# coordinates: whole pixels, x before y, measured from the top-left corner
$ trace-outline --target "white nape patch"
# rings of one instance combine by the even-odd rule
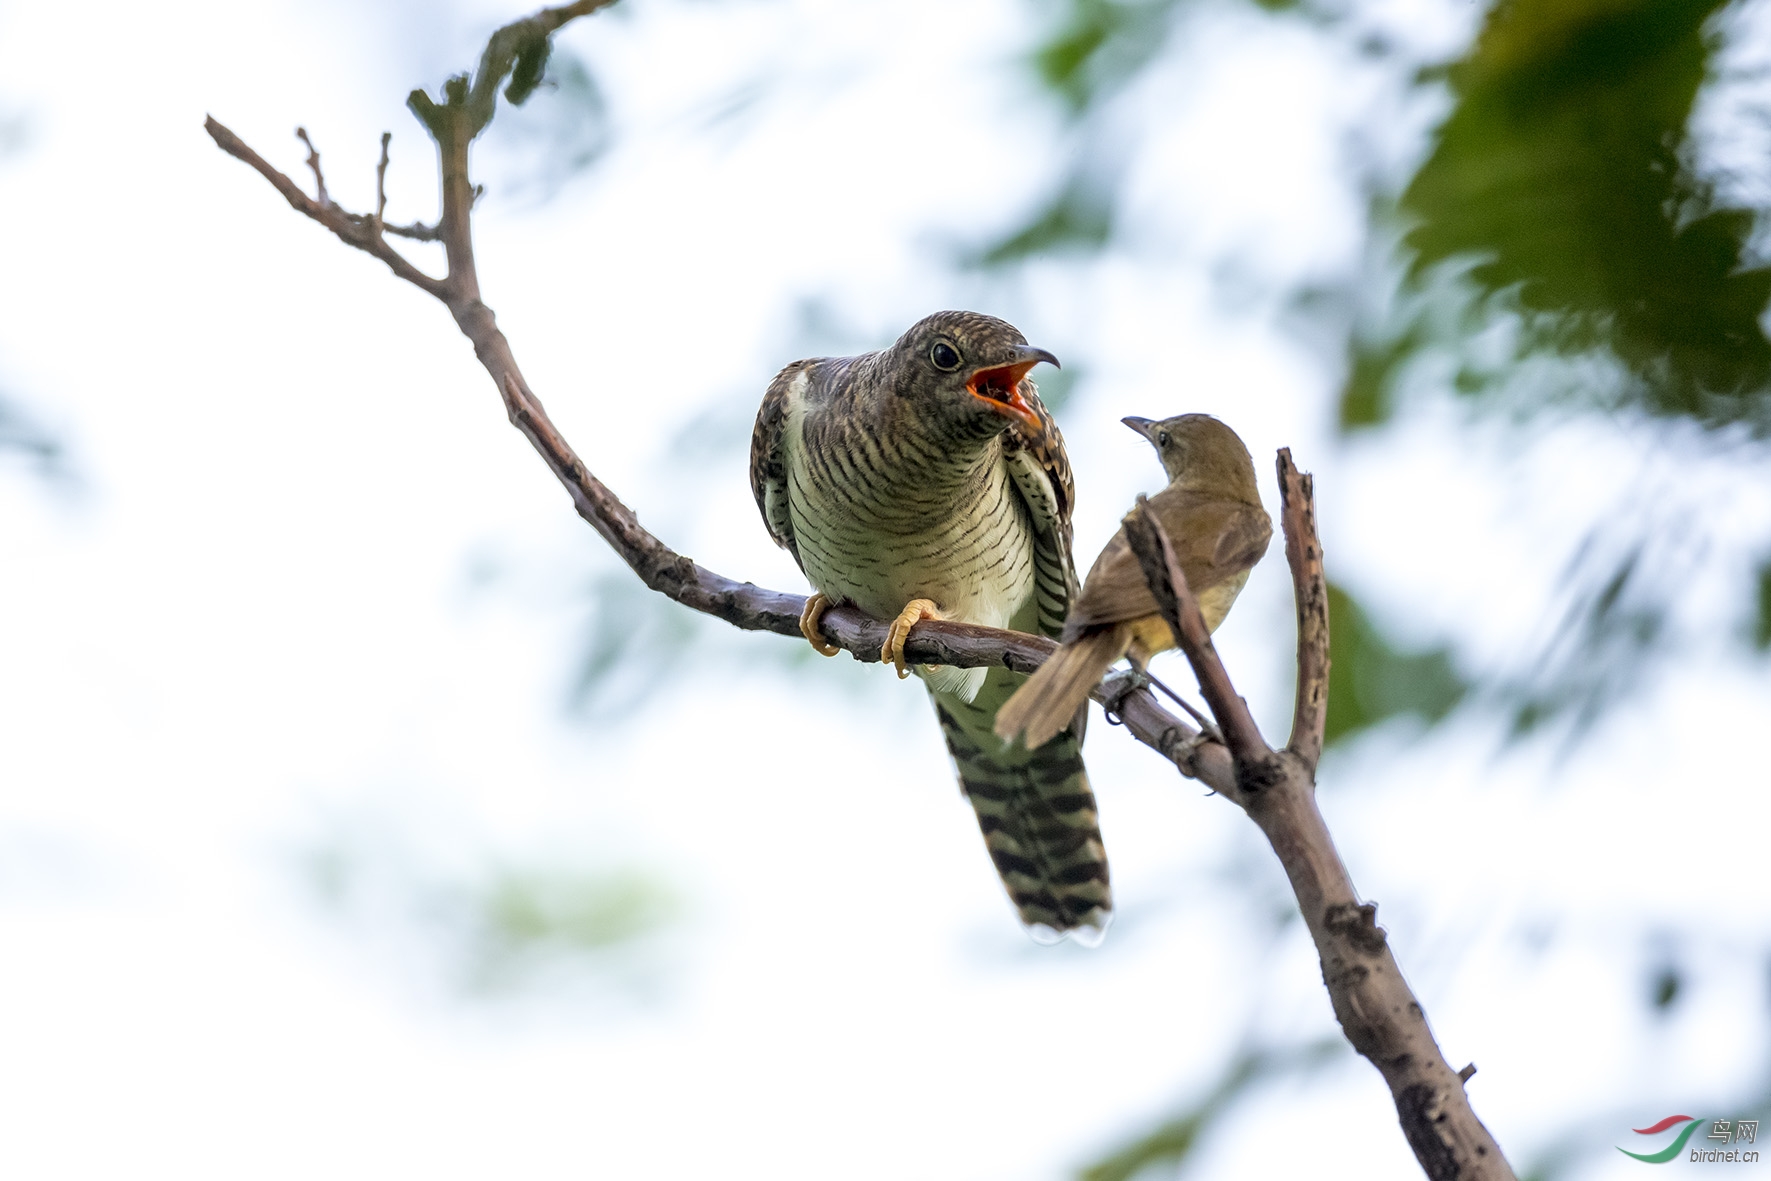
[[[988,667],[962,668],[951,666],[920,666],[915,666],[916,672],[934,692],[958,697],[968,704],[973,702],[981,688],[988,671]]]

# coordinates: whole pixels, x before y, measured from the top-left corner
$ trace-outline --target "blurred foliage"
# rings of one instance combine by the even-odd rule
[[[1620,556],[1602,543],[1606,531],[1598,528],[1576,554],[1563,579],[1569,597],[1559,623],[1536,655],[1534,667],[1503,689],[1502,696],[1512,703],[1512,733],[1523,737],[1554,719],[1567,719],[1572,737],[1584,733],[1617,701],[1635,690],[1662,649],[1662,639],[1668,634],[1671,605],[1677,601],[1683,579],[1702,554],[1687,552],[1687,541],[1701,547],[1701,537],[1665,528],[1629,540]]]
[[[1243,1049],[1227,1065],[1219,1079],[1201,1099],[1078,1174],[1080,1181],[1127,1181],[1159,1165],[1178,1171],[1211,1128],[1255,1086],[1282,1076],[1309,1071],[1348,1053],[1346,1042],[1337,1036],[1285,1049]]]
[[[1331,667],[1325,738],[1331,745],[1396,716],[1414,716],[1430,724],[1441,720],[1466,697],[1471,687],[1454,666],[1448,649],[1440,647],[1408,652],[1389,641],[1363,609],[1342,587],[1329,584]]]
[[[472,934],[470,978],[483,987],[501,987],[520,982],[553,963],[572,960],[587,961],[618,950],[662,928],[678,916],[677,898],[650,875],[629,869],[594,871],[567,868],[503,867],[495,871],[470,894],[466,925]]]
[[[1036,255],[1048,255],[1069,251],[1091,251],[1103,248],[1112,236],[1112,190],[1093,168],[1078,166],[1060,188],[1056,195],[1036,212],[1029,223],[998,240],[958,259],[964,265],[992,267],[1018,262]]]
[[[1771,294],[1771,270],[1760,257],[1765,210],[1721,200],[1690,123],[1739,24],[1729,0],[1502,0],[1489,6],[1473,42],[1456,60],[1414,73],[1410,85],[1451,100],[1419,166],[1399,185],[1367,174],[1370,252],[1362,271],[1298,294],[1292,302],[1314,329],[1335,322],[1345,363],[1338,403],[1338,423],[1349,432],[1389,424],[1415,391],[1448,392],[1472,407],[1524,417],[1536,409],[1682,420],[1712,434],[1717,449],[1771,432],[1771,342],[1763,323]],[[1434,723],[1477,696],[1504,705],[1515,737],[1541,732],[1553,721],[1578,737],[1623,696],[1649,683],[1650,666],[1676,642],[1669,620],[1685,586],[1663,572],[1705,559],[1691,523],[1643,513],[1610,523],[1605,545],[1586,544],[1569,565],[1556,624],[1510,668],[1458,675],[1444,647],[1413,655],[1389,651],[1370,617],[1339,597],[1329,737],[1343,737],[1400,712]],[[1072,118],[1071,157],[1053,198],[975,257],[988,266],[1111,244],[1122,166],[1099,157],[1104,125],[1160,116],[1112,108],[1111,100],[1180,43],[1182,0],[1071,0],[1041,7],[1047,22],[1029,61],[1031,73]],[[1254,4],[1300,17],[1356,50],[1371,39],[1373,5]],[[1740,633],[1757,652],[1771,652],[1771,557],[1754,567],[1749,626]]]
[[[635,970],[650,971],[644,953],[652,937],[670,928],[682,909],[674,893],[653,875],[633,867],[489,858],[483,850],[439,846],[413,830],[358,819],[332,828],[300,852],[299,867],[308,887],[328,912],[366,934],[380,949],[404,949],[429,972],[437,970],[469,994],[518,992],[559,984],[630,983]]]
[[[1757,211],[1718,206],[1712,184],[1694,173],[1688,121],[1722,38],[1714,25],[1727,0],[1512,0],[1495,6],[1470,54],[1444,71],[1456,104],[1434,137],[1431,154],[1401,196],[1411,280],[1454,265],[1489,312],[1520,320],[1519,350],[1577,355],[1601,348],[1622,362],[1632,379],[1612,391],[1586,384],[1575,388],[1609,406],[1631,403],[1653,414],[1690,416],[1711,425],[1745,420],[1767,426],[1771,347],[1759,322],[1771,292],[1771,271],[1748,257]],[[1364,404],[1371,396],[1356,365],[1347,393]],[[1373,414],[1343,414],[1348,421],[1373,421]]]
[[[1056,6],[1056,20],[1031,53],[1031,64],[1038,80],[1063,101],[1072,115],[1083,115],[1134,77],[1165,48],[1176,11],[1189,6],[1186,0],[1069,0]],[[1274,13],[1307,9],[1304,0],[1248,0],[1256,7]]]
[[[1682,992],[1683,976],[1676,965],[1668,963],[1662,965],[1652,973],[1649,983],[1649,1003],[1652,1009],[1659,1013],[1666,1013],[1675,1005]]]
[[[546,75],[536,85],[545,99],[509,109],[502,114],[499,134],[487,142],[497,155],[503,188],[511,194],[539,202],[550,200],[569,182],[589,172],[607,153],[613,137],[605,98],[585,62],[565,49],[556,48],[547,62]]]
[[[1138,4],[1111,0],[1073,0],[1065,5],[1055,27],[1033,51],[1031,62],[1040,81],[1067,103],[1073,115],[1086,111],[1106,93],[1143,68],[1163,48],[1168,21],[1179,0],[1147,0]]]
[[[647,704],[684,670],[706,630],[703,617],[646,588],[631,571],[623,566],[595,579],[585,599],[591,611],[581,661],[571,693],[572,707],[604,722],[626,718]]]
[[[1755,573],[1756,585],[1756,609],[1751,628],[1751,640],[1755,648],[1761,652],[1771,651],[1771,555],[1760,560]]]
[[[46,478],[67,477],[64,446],[58,438],[4,398],[0,396],[0,453],[10,452],[27,459],[37,473]]]

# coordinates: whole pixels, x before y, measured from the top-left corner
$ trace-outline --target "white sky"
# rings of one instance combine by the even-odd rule
[[[28,117],[26,149],[0,161],[0,387],[66,434],[86,491],[67,499],[0,468],[0,1176],[40,1178],[727,1177],[1060,1178],[1209,1086],[1246,1031],[1284,1044],[1333,1031],[1312,950],[1297,928],[1266,938],[1290,899],[1253,827],[1097,719],[1089,749],[1122,919],[1098,952],[1035,948],[1014,925],[917,689],[846,661],[804,666],[803,682],[732,666],[782,640],[704,634],[725,656],[674,678],[645,712],[596,727],[566,713],[591,583],[611,562],[517,433],[443,309],[296,215],[200,130],[207,111],[293,174],[298,122],[316,136],[337,198],[366,208],[379,131],[394,130],[391,218],[432,215],[432,157],[402,95],[469,63],[509,7],[179,3],[0,8],[0,111]],[[1330,567],[1424,639],[1454,628],[1485,661],[1539,625],[1561,564],[1590,518],[1626,496],[1645,443],[1622,426],[1565,426],[1536,445],[1429,410],[1376,443],[1337,444],[1327,430],[1333,369],[1277,329],[1265,291],[1348,264],[1361,213],[1342,176],[1348,127],[1404,157],[1428,112],[1395,110],[1385,78],[1308,31],[1209,8],[1192,45],[1121,102],[1162,116],[1127,177],[1124,246],[1089,267],[1036,265],[1021,288],[953,271],[942,243],[988,238],[1030,207],[1059,168],[1054,112],[1014,71],[1032,10],[1014,3],[656,2],[582,23],[569,36],[611,96],[618,146],[596,171],[543,205],[503,197],[510,161],[487,148],[479,242],[483,286],[535,387],[582,456],[666,538],[727,575],[804,588],[757,522],[742,473],[750,404],[797,346],[796,305],[820,296],[873,341],[944,305],[1004,313],[1085,376],[1062,418],[1081,486],[1078,551],[1091,554],[1157,467],[1117,418],[1204,409],[1229,419],[1259,457],[1286,443],[1317,480]],[[1728,1117],[1766,1061],[1765,774],[1749,747],[1771,701],[1763,674],[1702,649],[1568,759],[1531,748],[1501,756],[1493,722],[1476,717],[1418,744],[1381,732],[1324,766],[1323,808],[1455,1065],[1474,1058],[1473,1102],[1519,1168],[1566,1136],[1598,1154],[1588,1177],[1633,1175],[1609,1145],[1672,1110]],[[638,867],[669,883],[683,914],[632,983],[529,998],[463,996],[423,932],[394,917],[345,923],[314,901],[301,861],[336,833],[371,833],[452,882],[497,863]],[[1257,1091],[1206,1144],[1198,1176],[1417,1177],[1376,1071],[1349,1056],[1310,1078]],[[1288,709],[1289,594],[1276,548],[1219,641],[1240,687],[1277,733]],[[1725,535],[1762,538],[1771,507],[1733,471],[1674,466],[1682,494],[1730,506]],[[1684,932],[1692,995],[1659,1025],[1641,1003],[1654,930]],[[1454,45],[1469,6],[1385,5],[1418,50]],[[719,427],[685,492],[671,440],[709,406]],[[726,99],[762,96],[721,122]]]

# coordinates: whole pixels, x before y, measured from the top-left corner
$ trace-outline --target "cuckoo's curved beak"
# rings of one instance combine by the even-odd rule
[[[1015,359],[1006,364],[981,369],[973,373],[966,386],[968,393],[989,405],[992,410],[1021,423],[1036,433],[1043,433],[1043,423],[1019,388],[1029,371],[1041,361],[1060,367],[1058,359],[1048,350],[1025,344],[1015,346]]]
[[[1154,430],[1158,425],[1155,421],[1140,417],[1128,416],[1121,419],[1123,424],[1129,427],[1153,443],[1155,443]]]

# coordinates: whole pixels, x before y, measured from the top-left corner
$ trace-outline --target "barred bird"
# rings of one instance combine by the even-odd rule
[[[765,394],[753,434],[750,475],[754,495],[772,538],[792,554],[814,589],[800,623],[806,638],[825,656],[839,652],[819,635],[819,620],[827,606],[844,602],[892,623],[881,656],[905,676],[904,641],[914,623],[933,617],[1056,636],[1077,586],[1071,552],[1072,477],[1061,436],[1026,375],[1038,362],[1058,363],[1004,320],[952,310],[921,319],[887,349],[854,357],[801,360],[780,371]],[[1089,945],[1099,940],[1112,915],[1108,870],[1080,748],[1085,712],[1039,751],[1004,746],[991,732],[996,711],[1025,678],[1002,668],[919,667],[961,784],[976,813],[989,853],[1028,932],[1045,942],[1067,934]]]
[[[1271,541],[1271,522],[1260,501],[1252,458],[1233,429],[1207,414],[1185,414],[1157,422],[1132,416],[1121,420],[1155,446],[1170,483],[1147,501],[1166,532],[1209,630],[1216,631]],[[1172,631],[1162,616],[1122,527],[1097,558],[1062,630],[1063,644],[998,712],[993,729],[1004,741],[1023,736],[1026,748],[1039,749],[1067,726],[1111,665],[1127,654],[1140,669],[1154,653],[1176,646]]]

